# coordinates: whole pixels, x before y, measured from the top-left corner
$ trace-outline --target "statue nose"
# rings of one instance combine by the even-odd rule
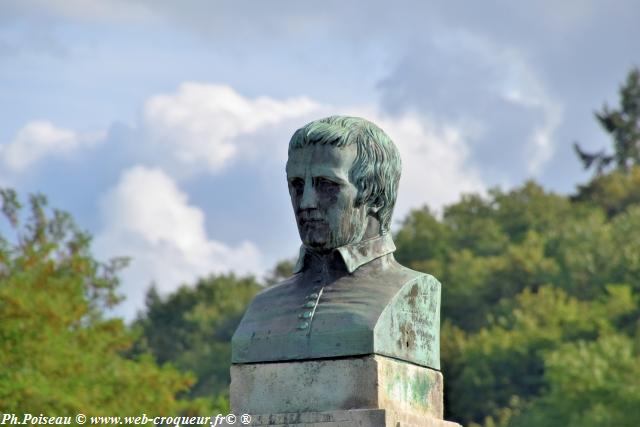
[[[307,182],[304,187],[300,204],[300,209],[308,209],[317,208],[317,195],[315,190],[313,186],[310,182]]]

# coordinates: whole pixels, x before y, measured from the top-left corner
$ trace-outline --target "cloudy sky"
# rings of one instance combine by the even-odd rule
[[[284,179],[287,141],[294,130],[311,120],[333,114],[360,115],[377,123],[393,138],[403,155],[404,168],[396,214],[396,223],[411,209],[427,204],[435,210],[458,199],[461,193],[483,191],[495,185],[507,189],[533,178],[551,190],[567,194],[587,178],[570,148],[575,139],[594,149],[609,143],[593,119],[593,110],[617,102],[617,89],[631,67],[640,64],[640,10],[637,0],[597,1],[399,1],[309,2],[294,1],[44,0],[9,0],[0,2],[0,185],[16,188],[22,196],[38,191],[48,195],[51,205],[71,212],[80,226],[94,234],[94,253],[102,259],[126,254],[134,259],[123,275],[122,292],[128,297],[117,313],[130,318],[141,308],[145,290],[153,279],[164,293],[207,273],[229,271],[262,275],[279,260],[294,256],[299,243]]]

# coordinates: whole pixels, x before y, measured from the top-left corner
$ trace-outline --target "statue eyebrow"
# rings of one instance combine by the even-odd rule
[[[328,174],[324,172],[316,175],[312,175],[311,179],[316,179],[321,178],[326,179],[330,181],[342,184],[347,184],[349,180],[346,180],[337,174]],[[287,181],[290,182],[299,179],[305,180],[305,175],[289,174],[287,176]]]
[[[318,168],[317,173],[312,173],[312,178],[324,178],[332,180],[338,180],[341,182],[345,182],[345,179],[339,174],[339,170],[334,168],[329,167],[327,168]]]
[[[314,179],[324,179],[333,182],[337,184],[343,184],[347,183],[345,180],[338,176],[332,175],[330,176],[322,174],[324,175],[318,175],[311,177]]]

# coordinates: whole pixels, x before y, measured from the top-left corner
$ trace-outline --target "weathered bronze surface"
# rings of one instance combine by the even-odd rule
[[[389,229],[400,173],[400,159],[396,148],[384,132],[364,119],[336,116],[310,123],[296,132],[290,141],[287,177],[294,212],[303,245],[294,275],[285,281],[262,292],[252,302],[232,339],[232,364],[330,358],[376,354],[392,357],[439,370],[439,336],[440,284],[433,276],[411,270],[398,264],[393,257],[394,246]]]

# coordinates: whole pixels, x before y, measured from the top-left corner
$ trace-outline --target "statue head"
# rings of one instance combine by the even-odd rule
[[[295,132],[290,141],[286,168],[289,190],[300,236],[304,245],[319,252],[325,252],[347,244],[356,243],[366,238],[371,238],[388,232],[395,203],[401,168],[400,156],[397,149],[389,137],[376,125],[362,118],[342,116],[333,116],[309,123]]]

